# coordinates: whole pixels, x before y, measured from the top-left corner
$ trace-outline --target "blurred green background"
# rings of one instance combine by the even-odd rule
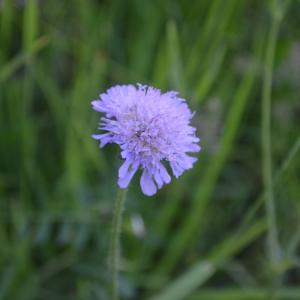
[[[18,300],[29,299],[110,299],[110,278],[107,265],[109,239],[116,189],[117,170],[121,162],[118,147],[110,145],[101,151],[90,136],[96,129],[99,115],[91,110],[90,102],[112,85],[138,82],[155,86],[163,90],[178,90],[196,113],[193,122],[201,139],[202,151],[194,168],[150,198],[142,195],[136,177],[130,188],[124,216],[120,288],[122,299],[148,299],[165,300],[188,299],[215,300],[300,299],[300,156],[300,2],[296,0],[287,1],[235,0],[122,0],[40,0],[1,0],[0,8],[0,299]]]

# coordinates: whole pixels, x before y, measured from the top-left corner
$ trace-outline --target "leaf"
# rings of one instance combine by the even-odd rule
[[[179,300],[184,299],[188,296],[199,286],[209,278],[211,277],[215,270],[215,266],[211,262],[207,261],[201,261],[194,266],[188,271],[183,275],[169,285],[165,289],[160,295],[151,298],[151,300]]]

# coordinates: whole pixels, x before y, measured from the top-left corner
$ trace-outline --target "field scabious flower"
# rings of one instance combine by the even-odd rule
[[[104,147],[107,143],[115,143],[119,145],[121,149],[121,157],[125,160],[119,170],[118,185],[122,188],[126,188],[129,184],[134,175],[139,168],[143,169],[140,181],[141,188],[144,194],[150,196],[155,194],[157,189],[170,182],[171,178],[166,168],[163,163],[168,162],[176,178],[180,176],[184,171],[191,168],[197,159],[187,154],[200,151],[199,139],[195,134],[196,129],[190,125],[190,121],[193,116],[184,99],[178,97],[176,92],[169,92],[163,93],[158,89],[138,84],[137,86],[131,85],[113,86],[104,93],[100,94],[100,99],[92,101],[92,105],[93,109],[105,114],[101,119],[99,129],[105,131],[105,133],[92,135],[93,138],[100,141],[100,147]]]

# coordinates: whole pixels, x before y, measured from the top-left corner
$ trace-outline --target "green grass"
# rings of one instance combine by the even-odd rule
[[[101,151],[90,136],[96,129],[99,115],[92,111],[90,102],[111,85],[138,82],[153,85],[164,90],[177,89],[196,113],[193,122],[201,139],[202,150],[195,168],[165,187],[153,199],[143,196],[135,178],[128,192],[123,226],[120,292],[123,299],[206,299],[210,300],[241,299],[299,299],[300,196],[299,175],[300,166],[299,81],[299,32],[300,4],[299,0],[241,1],[236,0],[166,1],[117,0],[111,1],[82,0],[62,1],[19,1],[3,0],[0,6],[0,300],[63,299],[110,299],[110,281],[108,255],[114,203],[117,191],[116,180],[120,161],[117,147],[110,146]],[[144,233],[138,234],[131,223],[138,218],[144,222]]]

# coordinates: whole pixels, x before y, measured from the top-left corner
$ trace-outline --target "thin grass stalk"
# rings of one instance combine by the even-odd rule
[[[280,19],[273,16],[270,31],[267,42],[265,61],[266,62],[263,82],[262,97],[262,121],[261,125],[262,151],[262,157],[263,161],[262,163],[263,181],[265,189],[265,203],[268,225],[268,234],[267,241],[270,258],[273,263],[278,260],[279,250],[278,232],[276,220],[273,185],[272,170],[271,135],[271,101],[272,77],[274,61],[274,57],[279,28]]]
[[[265,66],[262,91],[262,109],[261,132],[262,154],[262,164],[263,182],[265,191],[265,206],[267,217],[268,230],[267,237],[267,249],[270,261],[271,271],[271,278],[269,290],[269,299],[277,299],[277,288],[280,283],[280,273],[279,268],[281,251],[279,242],[274,195],[273,185],[272,168],[271,118],[271,104],[272,82],[272,77],[274,65],[274,59],[280,23],[283,16],[283,6],[280,6],[279,1],[274,0],[272,10],[271,8],[272,17],[271,26],[267,41],[265,59]]]

